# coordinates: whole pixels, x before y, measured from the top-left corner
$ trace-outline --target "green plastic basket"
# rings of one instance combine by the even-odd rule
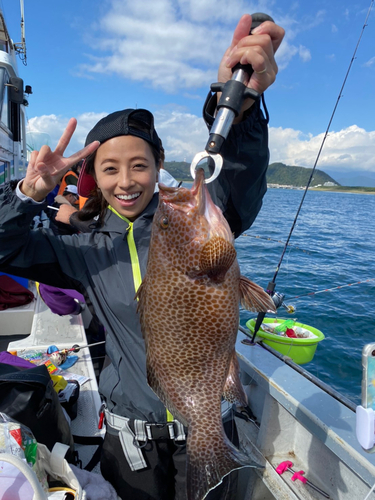
[[[313,359],[318,343],[325,338],[324,334],[319,330],[313,327],[296,322],[295,321],[294,325],[310,331],[317,337],[313,338],[289,338],[266,332],[261,328],[257,331],[257,336],[261,337],[264,343],[270,346],[278,352],[291,358],[295,363],[300,365],[308,363]],[[280,324],[287,320],[287,318],[265,318],[262,323]],[[246,325],[252,333],[254,330],[256,319],[251,319],[246,322]]]

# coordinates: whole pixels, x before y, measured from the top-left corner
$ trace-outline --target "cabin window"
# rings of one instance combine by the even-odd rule
[[[10,164],[9,162],[1,161],[0,159],[0,185],[10,180]]]
[[[9,129],[9,97],[8,93],[10,88],[4,85],[9,82],[9,76],[5,68],[0,68],[0,104],[1,108],[0,112],[1,114],[1,122]]]
[[[5,52],[9,53],[9,51],[8,42],[6,40],[0,39],[0,50]]]

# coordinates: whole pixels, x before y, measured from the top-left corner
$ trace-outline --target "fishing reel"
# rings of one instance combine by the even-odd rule
[[[283,294],[279,292],[274,292],[271,296],[272,299],[274,303],[276,309],[277,309],[282,306],[286,309],[289,314],[293,314],[295,312],[296,308],[292,305],[288,305],[284,303],[285,294]]]

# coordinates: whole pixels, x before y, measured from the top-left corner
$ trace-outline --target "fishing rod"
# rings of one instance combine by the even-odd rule
[[[297,221],[300,212],[306,196],[309,187],[312,181],[315,170],[328,134],[341,97],[352,66],[356,56],[357,51],[365,29],[367,26],[367,22],[373,6],[374,0],[371,0],[367,14],[351,60],[333,110],[330,118],[323,138],[316,158],[309,178],[293,222],[287,239],[273,277],[269,283],[266,292],[273,298],[275,294],[276,280],[279,271],[286,251]],[[260,312],[257,317],[251,342],[254,344],[255,337],[265,317],[266,313]],[[283,294],[278,294],[274,301],[276,309],[283,304]]]
[[[80,349],[88,348],[99,345],[103,344],[107,341],[99,341],[99,342],[88,344],[81,346],[77,344],[74,344],[71,348],[61,349],[56,351],[52,351],[51,354],[54,353],[68,353],[72,352],[77,353],[81,350]]]

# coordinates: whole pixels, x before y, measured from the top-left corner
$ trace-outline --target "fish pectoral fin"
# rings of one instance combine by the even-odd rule
[[[240,280],[240,302],[243,307],[251,311],[256,312],[266,312],[269,310],[276,313],[276,309],[273,301],[269,295],[259,286],[251,281],[247,278],[241,275]]]
[[[229,370],[226,381],[224,385],[223,394],[224,399],[230,403],[235,404],[246,407],[248,404],[247,396],[244,390],[239,377],[240,370],[237,356],[234,350],[230,365]]]
[[[236,258],[236,251],[232,243],[219,236],[215,236],[210,239],[203,247],[200,254],[199,267],[201,273],[206,274],[211,278],[215,278],[224,279],[226,273],[232,265]]]

